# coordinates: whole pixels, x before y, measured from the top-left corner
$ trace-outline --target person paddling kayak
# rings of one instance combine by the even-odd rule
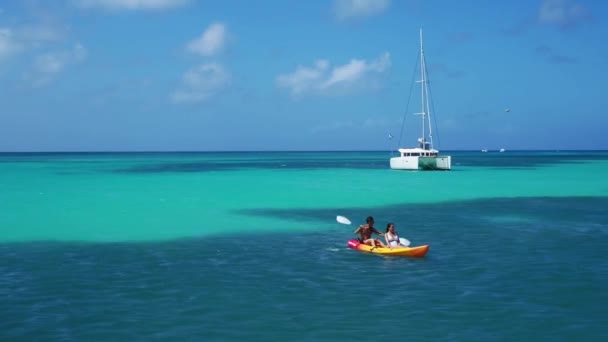
[[[367,224],[359,226],[354,232],[354,234],[360,234],[359,242],[369,245],[373,247],[387,247],[378,239],[374,239],[371,237],[372,233],[376,234],[380,236],[385,235],[373,227],[374,223],[374,220],[372,216],[368,216],[366,220]]]

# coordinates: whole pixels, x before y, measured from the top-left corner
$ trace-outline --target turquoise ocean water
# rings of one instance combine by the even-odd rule
[[[181,153],[0,154],[0,341],[58,340],[72,341],[173,340],[378,340],[383,338],[450,340],[607,340],[608,318],[608,152],[453,152],[452,172],[402,172],[389,170],[387,152]],[[415,245],[430,244],[429,254],[422,259],[380,257],[348,249],[345,243],[367,215],[375,216],[379,230],[392,220],[400,234]],[[354,226],[336,224],[336,214],[350,217]]]

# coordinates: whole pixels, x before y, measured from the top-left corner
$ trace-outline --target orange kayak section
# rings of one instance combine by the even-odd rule
[[[429,249],[429,245],[425,245],[414,247],[395,247],[391,248],[375,247],[360,243],[358,239],[353,239],[348,241],[347,245],[350,248],[365,252],[382,255],[389,256],[396,256],[419,257],[424,257],[427,253]]]

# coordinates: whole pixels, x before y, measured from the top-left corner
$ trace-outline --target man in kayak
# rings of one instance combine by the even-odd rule
[[[368,216],[366,220],[367,224],[359,226],[354,232],[354,234],[360,234],[361,236],[359,239],[360,243],[366,244],[375,247],[387,247],[378,239],[374,239],[371,237],[372,233],[382,236],[384,235],[373,227],[374,223],[374,220],[372,216]]]

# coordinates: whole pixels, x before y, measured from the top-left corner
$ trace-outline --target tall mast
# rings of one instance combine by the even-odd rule
[[[422,115],[422,134],[421,138],[422,148],[426,147],[425,146],[425,113],[426,115],[425,108],[425,82],[426,84],[425,75],[424,55],[423,44],[423,39],[422,26],[420,29],[420,42],[421,74],[421,102],[422,110],[420,114]]]
[[[425,127],[426,123],[425,121],[425,117],[428,116],[428,122],[430,143],[429,147],[432,149],[433,147],[431,123],[431,117],[429,102],[429,97],[427,74],[426,64],[424,55],[423,42],[423,37],[422,28],[420,28],[420,58],[421,76],[421,80],[416,82],[421,82],[421,105],[422,111],[419,113],[414,113],[422,116],[422,135],[419,140],[422,148],[426,148],[426,140]]]
[[[427,116],[429,133],[430,143],[429,147],[432,149],[433,147],[432,126],[431,123],[431,110],[429,104],[429,99],[430,97],[428,84],[429,84],[426,66],[426,62],[425,60],[424,67],[424,83],[426,102],[426,112]]]

